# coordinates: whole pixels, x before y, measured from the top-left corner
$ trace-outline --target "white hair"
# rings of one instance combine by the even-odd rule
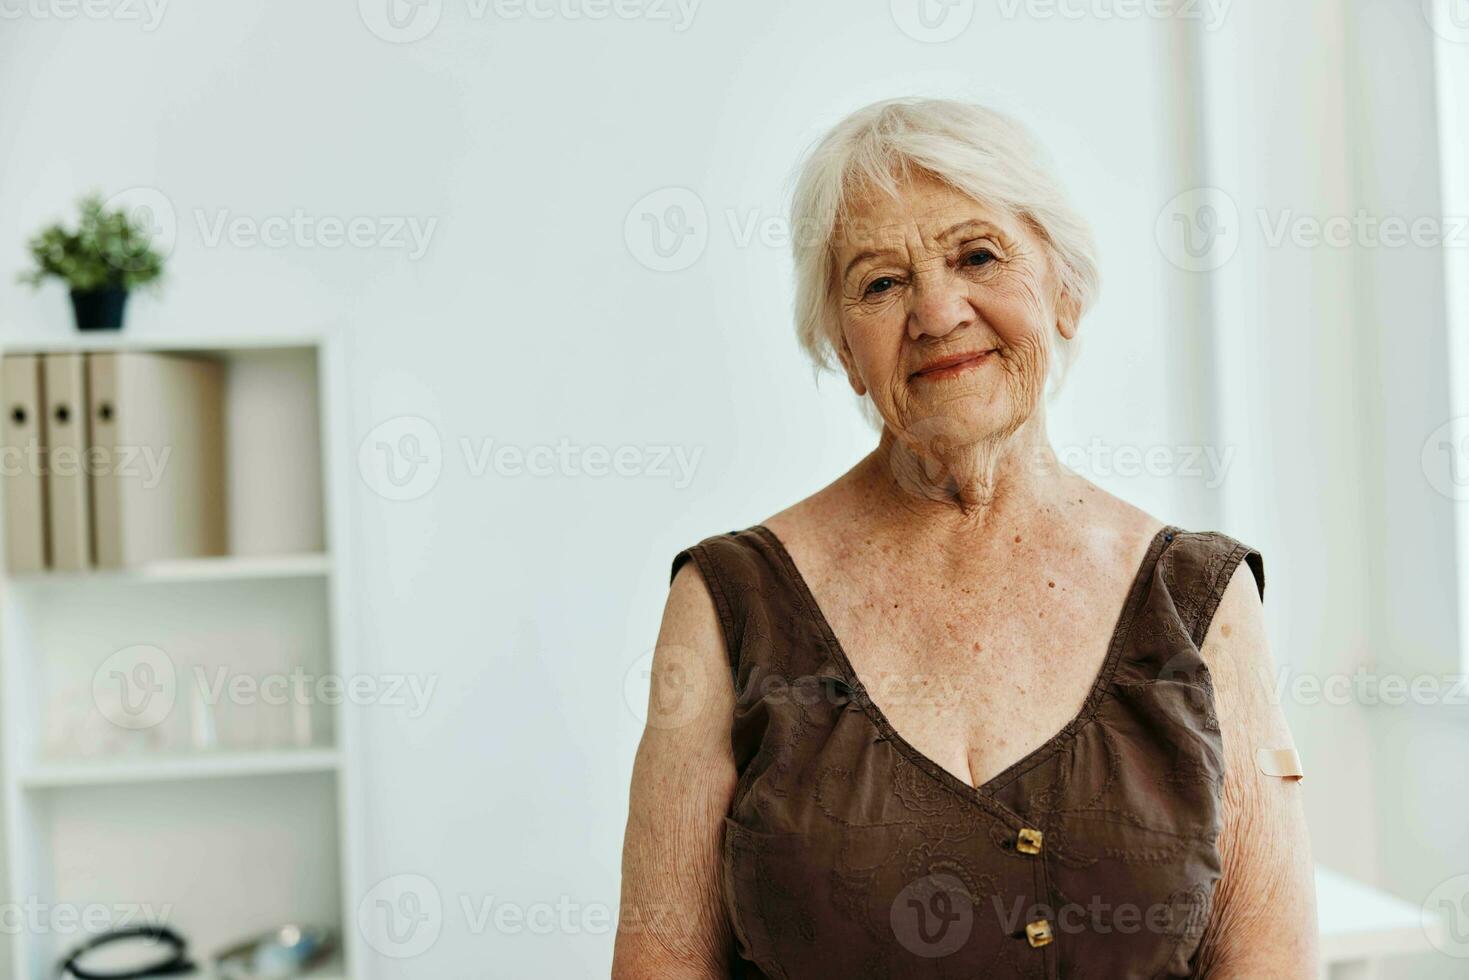
[[[814,146],[801,167],[791,206],[796,283],[795,318],[799,341],[819,369],[836,367],[835,354],[840,341],[834,268],[834,239],[839,224],[848,218],[855,194],[872,187],[897,195],[899,182],[917,171],[931,175],[981,203],[1028,221],[1047,243],[1061,285],[1076,306],[1078,318],[1090,308],[1100,287],[1095,245],[1089,225],[1072,207],[1053,172],[1046,154],[1023,124],[1003,113],[978,105],[952,100],[901,98],[873,103],[845,117]],[[1051,330],[1052,349],[1058,356],[1052,383],[1057,386],[1073,356],[1072,344]]]

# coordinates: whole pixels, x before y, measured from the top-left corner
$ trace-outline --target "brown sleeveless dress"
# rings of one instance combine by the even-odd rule
[[[893,729],[866,691],[782,543],[762,525],[706,539],[674,557],[673,573],[691,558],[698,566],[718,612],[737,694],[731,740],[740,779],[724,824],[722,887],[736,943],[734,977],[795,980],[1013,977],[1117,980],[1191,975],[1221,870],[1219,851],[1223,757],[1210,677],[1198,650],[1237,563],[1246,558],[1264,598],[1261,554],[1222,533],[1163,527],[1153,539],[1118,618],[1108,652],[1082,709],[1055,737],[976,789],[920,753]]]

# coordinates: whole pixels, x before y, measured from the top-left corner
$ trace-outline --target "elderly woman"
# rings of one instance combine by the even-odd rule
[[[998,113],[958,102],[901,100],[867,106],[832,129],[806,162],[794,199],[799,339],[820,364],[836,363],[882,423],[877,448],[831,485],[754,527],[711,537],[678,554],[654,662],[650,713],[635,765],[624,854],[623,906],[613,968],[615,978],[1204,977],[1315,977],[1313,874],[1290,735],[1269,693],[1261,555],[1227,535],[1169,526],[1063,467],[1048,443],[1043,396],[1098,289],[1093,242],[1023,128]]]

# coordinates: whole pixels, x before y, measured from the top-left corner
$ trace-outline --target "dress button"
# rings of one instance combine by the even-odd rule
[[[1042,919],[1027,924],[1025,928],[1026,936],[1030,946],[1034,948],[1038,948],[1052,943],[1053,937],[1049,921]]]
[[[1041,830],[1030,828],[1023,828],[1018,831],[1016,843],[1016,848],[1019,853],[1030,855],[1038,854],[1042,851],[1043,835]]]

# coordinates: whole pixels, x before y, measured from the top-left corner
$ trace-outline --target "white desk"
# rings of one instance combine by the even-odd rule
[[[1362,980],[1373,976],[1373,962],[1381,957],[1435,951],[1429,936],[1437,939],[1442,933],[1444,922],[1435,913],[1426,917],[1421,906],[1362,883],[1318,865],[1316,872],[1317,903],[1323,976],[1335,980]]]

